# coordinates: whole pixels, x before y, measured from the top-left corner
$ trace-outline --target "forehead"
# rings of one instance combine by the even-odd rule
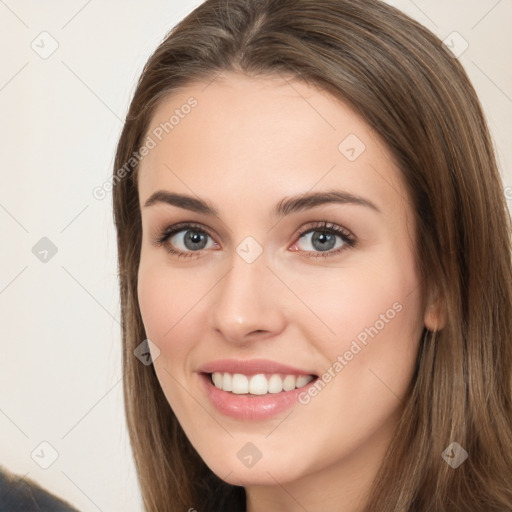
[[[351,108],[340,100],[315,87],[289,77],[273,76],[256,78],[227,73],[216,78],[213,82],[193,83],[175,92],[160,103],[152,118],[147,134],[154,142],[154,147],[141,162],[139,177],[139,190],[141,203],[159,187],[210,197],[215,194],[220,201],[229,193],[232,202],[234,191],[247,206],[252,201],[281,196],[303,193],[310,189],[347,188],[354,194],[375,196],[375,202],[396,202],[396,195],[403,196],[398,171],[391,155],[379,135]]]

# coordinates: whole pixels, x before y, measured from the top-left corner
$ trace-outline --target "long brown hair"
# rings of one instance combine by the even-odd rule
[[[164,396],[152,366],[140,364],[133,351],[146,337],[137,300],[137,276],[141,246],[141,224],[137,183],[138,159],[133,157],[144,143],[152,114],[164,97],[194,82],[212,80],[222,71],[242,72],[251,76],[285,74],[308,82],[347,102],[382,136],[397,162],[411,202],[417,234],[416,258],[421,272],[424,296],[435,292],[444,306],[447,322],[439,332],[424,330],[416,369],[398,428],[370,494],[366,510],[370,512],[512,511],[512,280],[510,218],[490,136],[479,100],[461,64],[430,31],[393,7],[376,0],[207,0],[177,25],[149,58],[138,83],[117,148],[114,170],[113,202],[118,248],[122,325],[125,405],[129,432],[145,506],[151,512],[245,510],[245,489],[224,483],[211,472],[190,444]],[[455,470],[440,455],[454,441],[468,452],[468,459]]]

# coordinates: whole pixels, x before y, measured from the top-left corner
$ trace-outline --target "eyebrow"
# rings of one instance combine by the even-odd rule
[[[367,199],[344,191],[331,190],[323,192],[307,193],[284,198],[276,204],[272,212],[272,216],[277,217],[283,217],[293,213],[313,208],[321,205],[333,203],[342,204],[349,204],[367,207],[381,214],[381,211],[374,203]],[[219,212],[213,205],[199,198],[167,191],[163,190],[158,190],[151,195],[144,204],[144,208],[161,203],[167,204],[191,211],[219,218]]]

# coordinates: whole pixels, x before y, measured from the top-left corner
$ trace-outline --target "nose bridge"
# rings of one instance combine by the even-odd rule
[[[282,312],[279,307],[277,290],[271,282],[275,278],[267,265],[267,261],[263,252],[257,253],[255,245],[250,240],[240,243],[233,255],[230,269],[221,280],[218,285],[214,303],[212,309],[212,327],[220,332],[229,341],[244,341],[248,336],[257,332],[261,335],[271,333],[276,334],[283,326]]]

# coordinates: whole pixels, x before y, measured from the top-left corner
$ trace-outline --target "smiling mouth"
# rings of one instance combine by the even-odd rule
[[[278,373],[270,374],[261,373],[252,375],[247,375],[238,373],[220,372],[206,373],[212,383],[217,389],[237,395],[258,396],[286,392],[301,388],[318,378],[316,375],[304,375],[282,374]]]

